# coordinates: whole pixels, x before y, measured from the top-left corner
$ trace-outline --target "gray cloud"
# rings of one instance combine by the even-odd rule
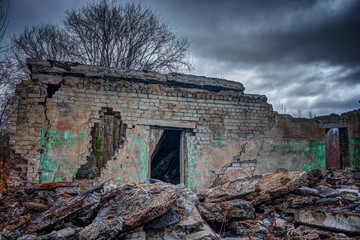
[[[226,78],[243,82],[247,92],[267,95],[269,100],[275,107],[280,102],[286,104],[290,112],[295,112],[297,108],[311,109],[318,114],[338,113],[359,107],[360,89],[360,1],[354,0],[279,0],[275,1],[261,0],[244,0],[240,1],[230,0],[180,0],[174,1],[151,0],[142,2],[158,11],[179,35],[186,37],[192,44],[192,60],[195,66],[193,74]],[[22,30],[23,26],[41,23],[56,23],[62,18],[64,9],[84,5],[87,1],[83,1],[6,0],[10,5],[12,15],[10,19],[9,34],[17,33]]]

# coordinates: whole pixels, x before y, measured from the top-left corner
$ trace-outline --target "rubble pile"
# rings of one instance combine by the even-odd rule
[[[308,174],[304,172],[281,172],[243,178],[204,190],[193,192],[182,184],[174,185],[151,179],[149,183],[136,185],[126,184],[110,180],[81,194],[78,183],[54,183],[35,188],[22,190],[11,196],[4,196],[1,202],[0,226],[2,230],[0,239],[18,239],[22,240],[39,239],[205,239],[351,239],[358,239],[360,235],[360,171],[355,169],[339,171],[314,171]]]
[[[274,173],[233,181],[217,187],[198,192],[200,203],[200,213],[214,230],[223,231],[221,237],[234,237],[248,239],[348,239],[358,239],[360,234],[360,170],[350,169],[346,171],[335,171],[331,170],[324,172],[317,170],[307,174],[303,172],[284,172]],[[238,212],[234,215],[230,212]]]

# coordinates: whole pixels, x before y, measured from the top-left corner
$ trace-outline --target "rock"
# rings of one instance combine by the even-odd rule
[[[79,234],[79,239],[88,240],[107,240],[118,239],[118,237],[121,233],[123,228],[123,222],[124,222],[122,217],[114,217],[116,218],[109,219],[105,219],[89,225],[84,228]]]
[[[226,170],[224,174],[220,180],[216,183],[216,186],[220,186],[229,182],[234,181],[238,179],[244,178],[248,178],[252,176],[252,172],[248,166],[247,168],[237,169],[230,169]]]
[[[352,186],[356,184],[356,183],[360,178],[360,172],[356,172],[351,170],[329,170],[325,176],[325,182],[331,185],[335,188],[341,188],[343,187],[348,188],[348,186]]]
[[[325,213],[308,210],[296,210],[294,214],[294,218],[296,222],[303,224],[315,226],[343,232],[356,233],[360,233],[360,216],[355,214],[348,213],[348,214],[328,212]]]
[[[208,227],[204,226],[200,229],[200,231],[186,235],[186,239],[193,240],[198,240],[207,239],[211,240],[212,239],[218,239],[218,237],[216,236],[214,236],[214,234]]]
[[[264,225],[266,227],[271,227],[272,225],[268,219],[264,219],[261,221],[262,225]]]
[[[54,231],[49,234],[44,235],[36,237],[36,240],[46,240],[51,239],[53,240],[68,239],[73,236],[74,236],[75,232],[76,231],[72,228],[70,227],[68,228],[62,229],[58,231]]]
[[[25,202],[23,203],[26,209],[31,211],[40,212],[46,211],[49,207],[47,205],[39,203],[31,202]]]
[[[299,186],[303,186],[307,185],[307,174],[304,172],[281,172],[279,173],[272,173],[263,175],[257,184],[258,186],[256,194],[248,197],[251,198],[251,203],[255,206],[270,200],[287,194],[292,191],[299,188]]]
[[[323,190],[318,193],[320,197],[325,198],[329,198],[339,196],[339,192],[334,189],[328,188],[330,189]]]
[[[294,208],[301,208],[305,206],[312,205],[317,201],[320,199],[316,197],[304,197],[302,198],[297,198],[290,202],[290,206]]]
[[[312,239],[316,240],[321,239],[341,239],[346,240],[351,239],[342,233],[335,233],[320,229],[308,226],[300,225],[301,226],[297,227],[295,232],[297,236],[303,236],[307,238],[305,239]]]
[[[123,239],[140,240],[144,240],[149,239],[146,234],[143,228],[144,227],[140,227],[133,230],[125,232],[121,234],[120,235],[118,239]]]
[[[259,226],[256,231],[256,232],[255,236],[259,238],[263,239],[268,235],[269,231],[266,227],[260,226]]]
[[[276,228],[285,229],[286,229],[287,225],[287,221],[281,218],[275,218],[276,226]]]
[[[322,198],[324,199],[320,199],[315,202],[318,204],[331,203],[335,203],[339,201],[341,199],[337,198]]]
[[[164,228],[165,227],[178,223],[180,220],[180,216],[178,210],[177,204],[173,204],[168,211],[168,212],[161,216],[150,221],[151,222],[146,223],[146,226],[149,227],[156,229]],[[177,201],[182,201],[178,199]]]
[[[242,240],[244,236],[244,239],[249,239],[249,236],[253,236],[254,234],[254,230],[255,230],[254,228],[250,229],[249,229],[242,227],[237,227],[236,230],[236,236],[241,237]],[[251,239],[253,239],[252,237]]]
[[[338,190],[340,193],[340,195],[343,199],[354,202],[354,201],[358,201],[356,200],[360,199],[360,195],[359,190],[347,189],[338,189]]]
[[[255,210],[253,206],[247,201],[240,199],[233,200],[219,203],[200,203],[200,212],[202,216],[206,221],[210,221],[223,222],[225,218],[226,213],[226,219],[230,221],[234,220],[243,219],[249,219],[254,218],[255,214]]]
[[[136,188],[126,193],[126,196],[120,198],[113,204],[114,216],[123,216],[124,222],[123,229],[128,230],[133,229],[160,216],[164,214],[169,210],[171,205],[179,198],[180,194],[175,190],[173,185],[161,182],[157,182],[157,183],[144,186],[140,188]]]
[[[50,228],[61,222],[75,220],[85,222],[90,219],[96,209],[98,208],[99,204],[114,196],[118,193],[116,187],[109,188],[110,182],[106,182],[94,188],[79,195],[69,199],[42,213],[33,219],[32,222],[35,227],[37,231],[41,231],[45,229]]]
[[[200,202],[220,202],[228,200],[237,198],[241,198],[250,193],[255,191],[256,185],[262,176],[251,176],[253,177],[242,179],[238,179],[234,181],[226,183],[218,187],[211,188],[200,191],[196,193],[199,198]]]
[[[92,223],[96,223],[103,220],[109,215],[111,214],[111,208],[110,206],[106,206],[102,208],[101,208],[97,214],[96,218],[94,219]]]
[[[208,226],[204,224],[201,216],[196,207],[199,203],[197,196],[189,189],[177,187],[176,188],[178,192],[181,196],[175,201],[169,212],[149,222],[146,226],[146,235],[148,239],[161,239],[165,240],[170,239],[201,239],[202,236],[204,240],[205,239],[217,239],[208,235],[210,234],[214,235]],[[178,222],[174,224],[170,224],[166,222],[166,218],[170,218],[170,221],[174,220],[178,220]],[[163,225],[164,227],[158,229],[159,225]],[[171,218],[168,214],[172,215]]]
[[[355,201],[359,198],[358,195],[358,194],[351,192],[341,192],[340,195],[343,199],[354,202]]]
[[[298,190],[302,196],[303,195],[307,196],[310,195],[314,195],[314,196],[318,195],[319,191],[317,189],[311,188],[304,186],[300,186],[302,187],[298,188]]]
[[[27,235],[24,235],[18,238],[17,240],[35,240],[37,237],[37,235],[29,234],[25,234]]]

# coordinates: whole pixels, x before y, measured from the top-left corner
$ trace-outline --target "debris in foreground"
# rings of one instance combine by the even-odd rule
[[[149,184],[126,184],[110,180],[81,194],[78,183],[63,184],[58,186],[42,186],[38,188],[26,189],[4,196],[1,200],[1,211],[0,215],[1,239],[18,239],[22,240],[39,239],[154,239],[304,239],[358,239],[360,235],[360,170],[349,169],[340,171],[331,170],[322,172],[317,170],[307,174],[303,172],[284,172],[274,173],[240,179],[194,193],[182,184],[174,185],[151,179]]]

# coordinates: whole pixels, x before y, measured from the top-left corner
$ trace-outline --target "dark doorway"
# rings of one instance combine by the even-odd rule
[[[162,181],[174,184],[180,184],[180,153],[181,151],[180,146],[182,130],[164,130],[164,131],[152,155],[151,162],[151,178],[162,180]]]
[[[349,154],[349,148],[347,128],[333,128],[329,129],[326,129],[326,169],[343,169],[347,167],[351,167],[351,164]]]

